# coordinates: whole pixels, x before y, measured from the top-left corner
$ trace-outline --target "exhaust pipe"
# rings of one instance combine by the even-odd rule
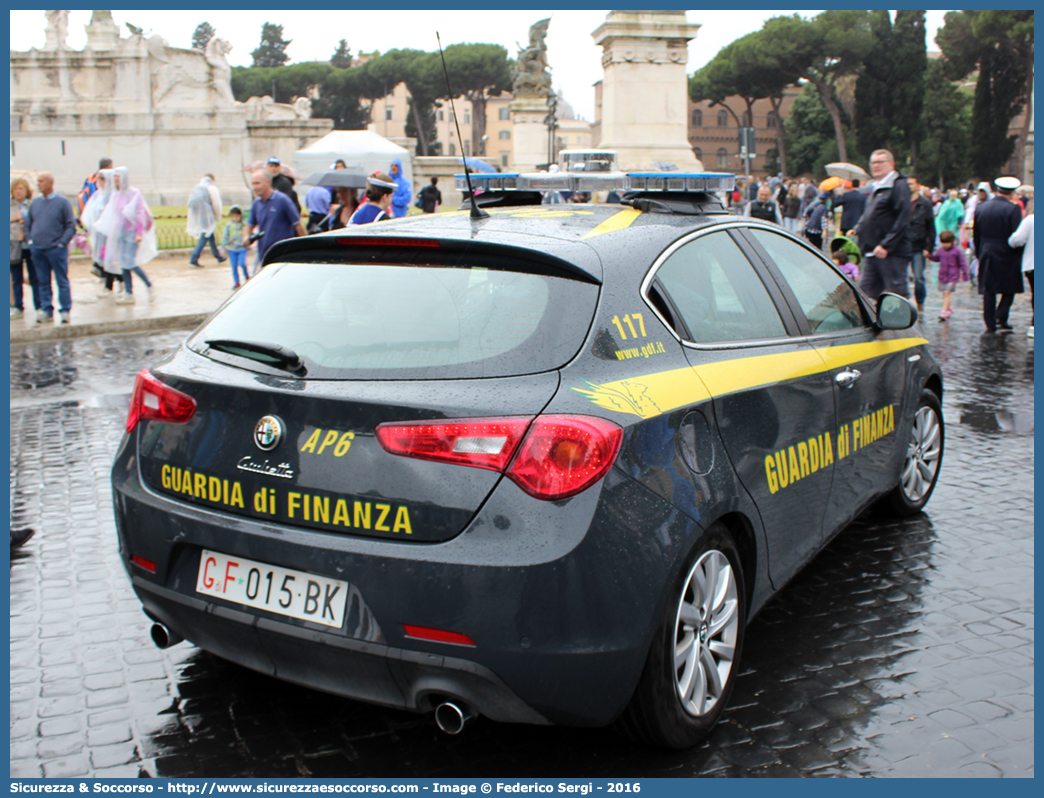
[[[183,637],[172,631],[163,624],[158,622],[153,624],[150,630],[150,636],[155,645],[160,649],[166,649],[183,641]]]
[[[474,719],[475,714],[464,705],[459,705],[452,702],[443,702],[435,708],[435,720],[440,730],[449,735],[455,735],[460,733],[468,722]]]

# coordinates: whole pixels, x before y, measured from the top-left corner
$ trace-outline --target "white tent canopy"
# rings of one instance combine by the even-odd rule
[[[412,156],[408,150],[395,144],[372,130],[333,130],[318,141],[294,154],[293,167],[306,177],[317,172],[321,173],[331,169],[334,162],[338,159],[344,160],[348,169],[368,175],[376,171],[389,172],[392,160],[397,157],[401,159],[405,176],[413,188]]]

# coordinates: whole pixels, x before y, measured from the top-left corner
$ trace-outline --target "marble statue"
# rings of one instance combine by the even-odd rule
[[[232,50],[232,46],[227,40],[215,36],[210,39],[205,48],[205,59],[211,70],[210,82],[211,86],[216,92],[221,101],[226,104],[235,104],[235,100],[231,88],[231,77],[232,71],[226,56]]]
[[[45,33],[46,38],[45,49],[50,50],[59,50],[69,49],[66,41],[68,33],[68,10],[45,10],[47,22]]]
[[[520,49],[513,76],[513,92],[515,96],[546,96],[551,89],[552,83],[547,60],[545,39],[550,19],[544,19],[531,26],[529,33],[529,46]]]

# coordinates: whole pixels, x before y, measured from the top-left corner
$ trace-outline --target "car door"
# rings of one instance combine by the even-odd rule
[[[896,436],[897,421],[902,418],[907,369],[911,347],[923,343],[923,339],[881,331],[872,324],[872,313],[845,277],[819,254],[792,238],[769,229],[750,226],[747,234],[791,301],[798,323],[811,346],[822,355],[832,379],[838,420],[835,472],[825,529],[828,536],[845,525],[875,497],[895,485],[904,454]]]
[[[834,458],[831,437],[835,424],[834,392],[820,356],[807,341],[796,337],[799,329],[790,308],[772,279],[746,255],[752,252],[735,225],[682,238],[661,256],[650,287],[669,304],[687,359],[711,394],[716,425],[736,473],[757,506],[767,538],[770,575],[776,585],[782,584],[816,551],[821,542],[824,514],[829,497]]]

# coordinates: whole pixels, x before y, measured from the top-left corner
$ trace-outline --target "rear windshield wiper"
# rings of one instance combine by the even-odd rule
[[[291,372],[296,376],[302,376],[306,375],[306,369],[300,357],[290,348],[267,342],[229,339],[205,340],[207,346],[220,351],[254,360],[270,366]]]

